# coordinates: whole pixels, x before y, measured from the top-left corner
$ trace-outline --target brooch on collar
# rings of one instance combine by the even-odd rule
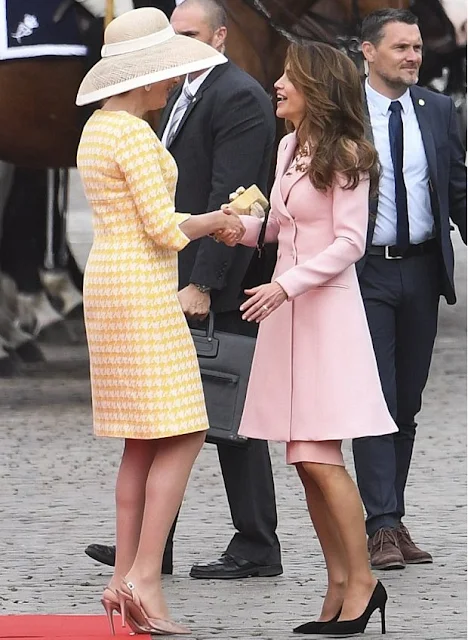
[[[310,153],[308,144],[300,145],[297,152],[292,161],[286,175],[291,175],[293,170],[298,171],[302,173],[306,172],[310,166]],[[307,158],[307,160],[303,160],[303,158]]]

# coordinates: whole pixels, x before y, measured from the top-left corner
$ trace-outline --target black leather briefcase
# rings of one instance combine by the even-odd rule
[[[214,314],[210,312],[207,329],[190,329],[195,344],[201,373],[210,428],[205,441],[216,444],[228,444],[238,446],[247,446],[248,439],[237,434],[242,414],[255,345],[255,338],[242,335],[228,333],[214,330]]]

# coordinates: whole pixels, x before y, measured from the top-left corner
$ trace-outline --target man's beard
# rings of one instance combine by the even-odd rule
[[[419,73],[415,78],[415,80],[411,80],[407,81],[401,78],[393,78],[385,74],[386,73],[378,72],[384,82],[386,83],[388,87],[397,90],[406,89],[417,84],[419,77]]]

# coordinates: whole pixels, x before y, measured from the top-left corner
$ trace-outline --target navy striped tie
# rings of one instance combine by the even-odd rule
[[[406,250],[410,243],[407,194],[406,186],[404,181],[403,168],[403,123],[401,114],[402,108],[400,101],[392,101],[389,108],[390,112],[389,125],[389,135],[391,154],[394,169],[395,189],[395,198],[397,214],[397,238],[396,245],[402,251]]]

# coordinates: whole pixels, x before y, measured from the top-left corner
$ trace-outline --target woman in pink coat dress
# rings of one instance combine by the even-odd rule
[[[325,557],[328,574],[328,589],[319,619],[294,629],[298,633],[337,635],[362,632],[372,612],[380,608],[383,628],[386,592],[369,569],[363,511],[357,488],[345,469],[341,449],[342,439],[385,434],[397,431],[384,400],[354,265],[364,254],[367,227],[369,190],[378,173],[376,152],[365,138],[361,83],[356,68],[347,57],[327,45],[316,44],[307,48],[290,45],[284,74],[275,85],[278,99],[277,116],[288,120],[294,130],[281,141],[265,241],[278,241],[278,260],[272,282],[247,291],[248,299],[241,307],[245,320],[261,322],[240,433],[249,437],[287,442],[287,462],[295,465],[305,489],[308,508]],[[246,232],[241,243],[255,247],[262,221],[252,216],[241,216]]]

